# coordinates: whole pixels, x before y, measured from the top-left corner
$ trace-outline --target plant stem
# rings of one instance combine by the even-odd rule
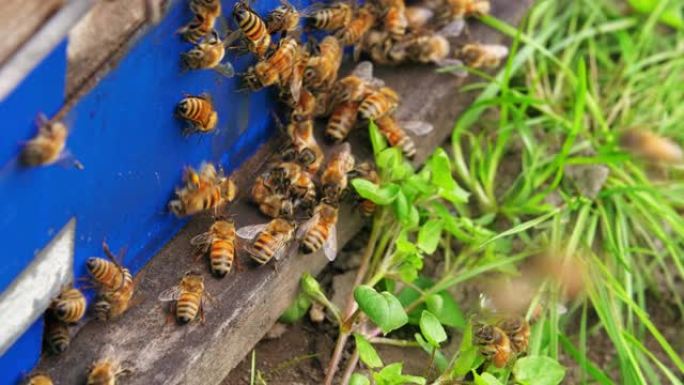
[[[416,341],[402,340],[382,337],[375,337],[370,339],[370,343],[378,344],[394,346],[399,347],[421,347]]]
[[[355,349],[352,355],[349,360],[342,377],[340,384],[344,385],[348,384],[351,377],[353,373],[357,366],[359,358],[359,354],[357,349]]]

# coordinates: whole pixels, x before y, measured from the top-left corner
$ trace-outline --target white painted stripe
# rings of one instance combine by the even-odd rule
[[[73,217],[34,259],[31,263],[0,296],[0,314],[2,314],[3,323],[0,329],[0,356],[44,313],[52,298],[60,292],[62,286],[72,281],[73,275],[73,268],[74,240],[76,221]]]

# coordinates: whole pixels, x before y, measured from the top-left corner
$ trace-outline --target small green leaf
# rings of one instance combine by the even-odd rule
[[[552,358],[544,356],[529,356],[518,359],[513,368],[513,373],[517,382],[527,385],[557,385],[561,383],[564,378],[566,369],[562,365]]]
[[[362,362],[371,368],[377,368],[383,366],[383,362],[372,345],[365,337],[358,333],[354,333],[357,351]]]
[[[398,293],[397,297],[403,306],[405,307],[411,304],[420,297],[420,293],[412,287],[405,287]],[[409,323],[413,325],[418,325],[420,320],[421,313],[426,307],[424,303],[421,303],[408,314],[409,318]],[[433,281],[423,276],[419,276],[414,280],[408,282],[411,282],[417,287],[424,290],[434,285]]]
[[[439,320],[441,324],[463,330],[466,325],[466,320],[464,315],[457,303],[447,291],[442,291],[426,298],[427,309],[435,315]]]
[[[426,223],[422,225],[419,231],[418,236],[417,246],[422,249],[425,253],[430,254],[434,253],[440,241],[444,224],[442,220],[436,219],[429,219]]]
[[[309,298],[313,300],[321,303],[325,303],[328,301],[320,286],[319,282],[308,272],[303,274],[300,280],[300,285],[304,294],[306,294]]]
[[[491,374],[486,372],[479,375],[474,371],[473,370],[474,382],[477,385],[503,385],[498,379]]]
[[[458,356],[454,364],[452,372],[452,377],[460,378],[464,376],[472,369],[479,367],[482,362],[483,362],[484,358],[480,355],[477,347],[472,346],[460,351]]]
[[[379,169],[384,171],[386,176],[387,175],[391,176],[395,170],[401,166],[403,160],[401,150],[394,147],[385,149],[376,155],[376,164]],[[389,179],[394,180],[390,177]]]
[[[417,227],[418,227],[420,220],[420,215],[416,207],[412,205],[410,206],[409,217],[408,222],[404,224],[405,228],[409,229],[413,229]]]
[[[303,317],[306,313],[311,305],[311,302],[308,296],[302,292],[299,292],[297,296],[291,305],[283,312],[279,318],[279,321],[288,324],[294,323]]]
[[[434,351],[434,361],[436,366],[440,373],[442,373],[447,369],[448,365],[448,360],[440,350],[437,350],[424,339],[420,333],[415,333],[414,336],[415,340],[428,355],[432,356]]]
[[[366,285],[361,285],[354,290],[354,297],[360,308],[374,323],[382,329],[385,334],[402,326],[408,322],[408,318],[401,304],[398,299],[388,292],[379,293],[371,287]]]
[[[446,332],[435,315],[425,309],[422,313],[419,325],[423,335],[431,345],[435,347],[439,347],[440,343],[444,342],[447,338]]]
[[[370,121],[369,126],[369,134],[372,147],[374,156],[376,156],[383,150],[388,146],[386,141],[384,137],[378,128],[374,121]]]
[[[399,220],[402,224],[410,220],[409,216],[410,214],[409,210],[409,205],[407,199],[402,190],[400,190],[395,199],[392,203],[392,206],[394,210],[395,215]]]
[[[353,373],[351,377],[348,385],[370,385],[370,382],[368,378],[358,373]]]
[[[464,203],[468,201],[469,193],[464,190],[457,184],[452,175],[450,161],[448,155],[442,148],[437,148],[427,163],[431,171],[431,180],[432,184],[440,188],[440,194],[443,198],[448,200],[453,203]]]
[[[370,200],[379,205],[388,205],[395,199],[400,190],[399,186],[392,184],[379,186],[365,179],[357,178],[358,179],[353,179],[351,183],[359,195],[363,198]]]
[[[373,373],[373,377],[377,385],[392,385],[415,384],[423,385],[426,384],[426,380],[421,377],[401,374],[403,364],[399,362],[388,365],[379,372]]]

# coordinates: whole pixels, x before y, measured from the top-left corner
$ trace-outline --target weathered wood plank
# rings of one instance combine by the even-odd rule
[[[222,280],[207,278],[206,287],[215,300],[207,311],[205,324],[181,326],[165,322],[165,315],[157,297],[160,292],[176,283],[185,271],[192,269],[207,271],[206,264],[192,261],[189,239],[196,234],[206,231],[212,220],[206,216],[193,219],[141,272],[142,278],[139,289],[144,300],[118,321],[107,324],[91,322],[81,329],[64,356],[44,358],[37,369],[50,373],[57,383],[75,383],[84,379],[88,365],[99,356],[102,346],[109,344],[116,346],[117,357],[134,365],[135,372],[125,384],[219,384],[266,332],[292,300],[302,272],[318,273],[328,261],[319,253],[312,255],[292,255],[277,263],[277,271],[270,266],[256,267],[250,265],[242,272],[234,273]],[[413,119],[426,119],[436,126],[435,132],[417,140],[419,149],[415,162],[419,165],[450,133],[455,119],[472,100],[474,95],[459,92],[462,81],[447,75],[436,75],[432,67],[403,66],[398,68],[385,68],[378,71],[379,76],[404,96],[399,115]],[[245,192],[267,156],[280,145],[274,139],[237,172],[237,181],[243,192],[238,201],[229,210],[239,226],[265,222],[254,207],[248,204]],[[517,23],[531,2],[527,0],[514,4],[506,0],[493,1],[494,14],[511,23]],[[360,227],[361,219],[350,207],[342,207],[340,216],[339,239],[341,246],[350,239]],[[482,42],[501,42],[502,37],[481,25],[472,24],[469,33]],[[370,156],[366,135],[354,133],[352,140],[355,155],[362,160]]]
[[[43,26],[44,22],[48,19],[63,6],[65,0],[4,0],[0,2],[0,37],[0,65],[4,64],[9,57],[14,53],[39,29]]]

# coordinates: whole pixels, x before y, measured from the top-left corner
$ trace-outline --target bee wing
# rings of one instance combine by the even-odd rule
[[[338,249],[337,234],[337,230],[336,226],[332,226],[328,237],[323,245],[324,256],[325,255],[329,261],[334,261],[336,257]]]
[[[496,57],[501,59],[506,57],[508,55],[509,51],[507,47],[503,45],[485,45],[483,48],[488,52]]]
[[[351,74],[365,80],[369,81],[373,79],[373,66],[372,62],[368,61],[362,61],[355,67]]]
[[[275,246],[277,250],[274,254],[273,258],[278,261],[283,257],[292,251],[293,247],[293,244],[290,239],[283,239]]]
[[[316,214],[309,219],[303,223],[298,226],[296,233],[296,239],[301,240],[311,228],[318,220],[319,216],[320,215]]]
[[[161,292],[158,297],[158,300],[162,302],[166,302],[173,301],[177,300],[180,296],[181,291],[179,286],[174,286],[172,287],[167,289]]]
[[[440,67],[439,72],[447,72],[455,76],[460,77],[466,77],[468,74],[465,64],[460,60],[451,58],[446,58],[436,64]]]
[[[194,246],[202,246],[212,242],[212,233],[210,232],[206,232],[195,236],[190,240],[190,244]]]
[[[434,130],[434,126],[428,122],[420,121],[400,121],[400,125],[404,130],[414,134],[418,136],[422,136],[426,135]]]
[[[448,24],[439,30],[438,34],[445,37],[456,37],[460,36],[465,27],[465,22],[463,18],[458,19],[453,21]]]
[[[243,228],[238,229],[236,233],[238,237],[245,239],[251,240],[259,233],[265,229],[268,223],[252,225],[241,227]]]

